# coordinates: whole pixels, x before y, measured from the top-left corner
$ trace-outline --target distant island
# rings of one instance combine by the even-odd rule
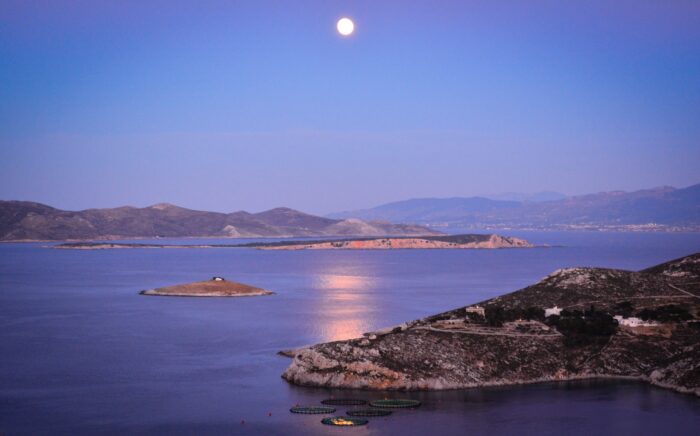
[[[554,193],[532,197],[525,197],[525,201],[516,201],[518,195],[490,198],[486,196],[442,198],[416,198],[384,204],[373,208],[335,213],[328,216],[337,219],[356,218],[366,220],[385,220],[393,222],[408,222],[422,224],[434,229],[445,229],[449,228],[491,230],[577,230],[649,232],[658,231],[700,231],[700,183],[692,186],[679,189],[667,186],[630,192],[616,191],[595,193],[562,198]]]
[[[285,352],[294,359],[282,377],[294,384],[333,388],[355,388],[385,390],[433,390],[594,378],[623,378],[640,380],[681,392],[700,395],[700,252],[638,272],[599,268],[571,268],[555,271],[538,283],[518,291],[476,304],[366,334],[361,338],[325,343]]]
[[[221,277],[214,277],[210,280],[197,282],[163,287],[149,290],[144,290],[140,292],[141,295],[154,296],[202,297],[233,297],[254,296],[271,295],[275,293],[263,289],[235,282],[228,281]]]
[[[507,237],[494,234],[466,234],[462,235],[411,237],[392,237],[310,240],[299,240],[237,244],[199,244],[187,245],[165,244],[118,243],[106,242],[74,242],[58,244],[52,247],[58,249],[94,250],[115,249],[130,249],[143,248],[148,249],[161,248],[165,249],[242,248],[253,248],[265,250],[291,250],[314,249],[318,250],[351,249],[363,249],[367,250],[382,249],[485,249],[512,248],[531,248],[536,246],[523,239],[514,237]]]
[[[319,250],[350,249],[376,250],[405,249],[486,249],[509,248],[530,248],[535,246],[522,238],[506,237],[493,234],[488,235],[478,234],[465,234],[463,235],[417,237],[394,237],[328,240],[312,241],[285,241],[281,242],[245,244],[241,246],[270,250],[290,250],[313,249]]]
[[[96,250],[119,249],[195,249],[218,248],[240,248],[244,245],[228,244],[157,244],[135,243],[91,242],[68,242],[50,246],[50,248],[59,249],[84,250]]]
[[[420,198],[389,203],[369,209],[340,212],[321,217],[282,207],[256,213],[241,211],[226,213],[199,211],[164,203],[141,208],[127,206],[114,208],[65,211],[39,203],[23,201],[0,201],[0,241],[73,241],[154,238],[301,238],[416,236],[437,236],[446,234],[440,230],[463,231],[470,229],[483,231],[540,230],[650,231],[700,231],[700,183],[686,188],[661,187],[631,192],[615,191],[561,198],[555,194],[529,197],[535,200],[518,201],[480,197]],[[516,195],[501,198],[521,198]]]
[[[401,236],[416,236],[439,235],[444,234],[421,225],[395,224],[385,221],[366,221],[358,219],[332,219],[307,214],[288,208],[278,208],[258,213],[243,212],[223,213],[192,210],[164,203],[143,208],[125,207],[106,209],[89,209],[81,211],[64,211],[38,203],[19,201],[0,201],[0,241],[60,241],[105,240],[143,238],[176,238],[199,237],[238,238],[336,237]]]

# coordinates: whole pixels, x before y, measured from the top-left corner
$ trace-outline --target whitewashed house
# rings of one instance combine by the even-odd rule
[[[554,307],[548,308],[545,309],[545,317],[547,317],[553,315],[560,315],[562,310],[562,309],[555,305]]]
[[[625,318],[621,315],[617,315],[613,318],[618,321],[618,324],[622,326],[634,327],[653,326],[658,323],[645,321],[639,318],[635,317]]]
[[[478,305],[474,305],[476,306],[472,306],[466,307],[466,309],[465,310],[467,314],[471,313],[475,313],[481,315],[481,316],[485,316],[485,309]]]

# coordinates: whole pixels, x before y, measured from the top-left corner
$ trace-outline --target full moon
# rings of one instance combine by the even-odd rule
[[[340,34],[344,36],[350,36],[354,31],[354,24],[352,20],[345,17],[338,20],[337,25],[337,29]]]

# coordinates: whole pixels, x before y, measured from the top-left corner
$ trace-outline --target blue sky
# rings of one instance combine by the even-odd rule
[[[257,211],[282,205],[317,213],[365,207],[410,197],[475,195],[512,191],[555,190],[570,194],[665,185],[685,186],[700,182],[700,3],[696,1],[430,1],[200,1],[196,2],[2,1],[0,5],[0,198],[38,201],[69,209],[149,204],[166,201],[197,209]],[[335,21],[342,16],[354,18],[357,32],[347,39],[335,33]]]

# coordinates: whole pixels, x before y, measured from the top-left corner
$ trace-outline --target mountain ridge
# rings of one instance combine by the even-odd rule
[[[118,239],[133,238],[184,237],[297,237],[320,236],[381,236],[396,235],[405,236],[436,235],[441,233],[422,226],[358,220],[347,220],[331,219],[308,214],[288,208],[276,208],[257,213],[238,211],[230,213],[212,212],[189,209],[167,203],[160,203],[141,208],[129,206],[101,209],[87,209],[79,211],[65,211],[34,202],[0,200],[0,241]]]
[[[700,230],[700,183],[684,188],[665,186],[628,192],[624,191],[610,191],[566,197],[562,199],[536,202],[496,200],[482,197],[420,198],[388,203],[373,208],[341,212],[328,215],[334,218],[384,219],[400,222],[412,222],[431,226],[447,227],[452,226],[494,228],[540,228],[617,227],[649,225],[652,229],[675,226]]]

